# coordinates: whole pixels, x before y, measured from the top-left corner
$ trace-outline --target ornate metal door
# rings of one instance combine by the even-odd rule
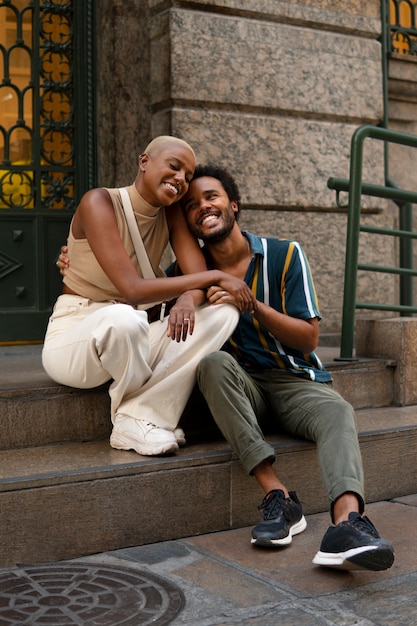
[[[71,216],[82,194],[95,185],[95,161],[93,49],[93,0],[0,0],[0,343],[38,341],[43,338],[48,317],[60,288],[60,279],[55,262],[60,245],[65,241]]]

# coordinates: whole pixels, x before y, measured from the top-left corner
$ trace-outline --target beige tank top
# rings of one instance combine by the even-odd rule
[[[97,302],[111,301],[126,302],[102,269],[91,249],[87,239],[75,239],[72,233],[72,223],[71,221],[68,240],[68,255],[70,259],[70,266],[63,281],[73,292]],[[147,203],[137,192],[135,185],[127,187],[132,204],[137,224],[147,253],[156,276],[165,276],[159,264],[169,240],[169,236],[164,207],[157,208]],[[140,277],[142,274],[136,256],[125,217],[121,199],[118,189],[107,189],[112,201],[122,242]],[[149,303],[137,308],[149,308]]]

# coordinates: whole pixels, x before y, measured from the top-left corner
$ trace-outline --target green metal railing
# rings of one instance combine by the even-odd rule
[[[363,150],[365,139],[370,138],[417,148],[417,136],[407,134],[373,126],[361,126],[354,133],[351,141],[350,174],[349,180],[334,178],[330,178],[327,184],[330,189],[336,190],[338,207],[342,207],[339,195],[341,191],[349,193],[347,231],[342,324],[340,360],[351,360],[353,356],[355,313],[356,308],[399,312],[401,315],[417,313],[417,307],[413,305],[412,280],[417,274],[417,270],[413,269],[412,239],[417,239],[417,233],[412,231],[412,205],[417,203],[417,193],[397,188],[388,179],[386,186],[362,183]],[[358,270],[396,274],[400,276],[400,304],[356,302],[357,274]],[[400,241],[400,263],[398,267],[368,265],[358,263],[359,236],[361,232],[398,237]],[[373,227],[361,224],[361,195],[390,199],[394,201],[399,208],[399,229],[392,229]]]

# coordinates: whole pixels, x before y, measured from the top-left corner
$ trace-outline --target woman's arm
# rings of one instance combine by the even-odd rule
[[[169,232],[169,236],[171,245],[180,268],[183,274],[188,274],[207,270],[207,265],[203,253],[197,240],[192,234],[189,229],[180,203],[177,203],[165,209],[166,216]]]
[[[144,279],[139,276],[126,251],[120,236],[111,199],[107,191],[103,189],[94,189],[84,195],[74,216],[72,229],[75,238],[87,238],[90,246],[100,265],[121,295],[129,304],[144,304],[161,300],[169,300],[177,297],[184,292],[193,289],[204,289],[214,284],[228,284],[231,276],[218,270],[200,271],[182,276],[166,278]],[[239,285],[235,285],[233,293],[238,308],[243,311],[250,311],[253,306],[253,296],[248,287],[243,281],[239,281]]]

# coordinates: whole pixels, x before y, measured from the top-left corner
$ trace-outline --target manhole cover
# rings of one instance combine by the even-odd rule
[[[90,563],[67,563],[58,565],[44,565],[32,567],[21,567],[0,575],[0,626],[25,626],[145,626],[149,624],[161,626],[169,624],[184,606],[185,600],[181,590],[171,583],[151,573],[120,567],[97,565]]]

